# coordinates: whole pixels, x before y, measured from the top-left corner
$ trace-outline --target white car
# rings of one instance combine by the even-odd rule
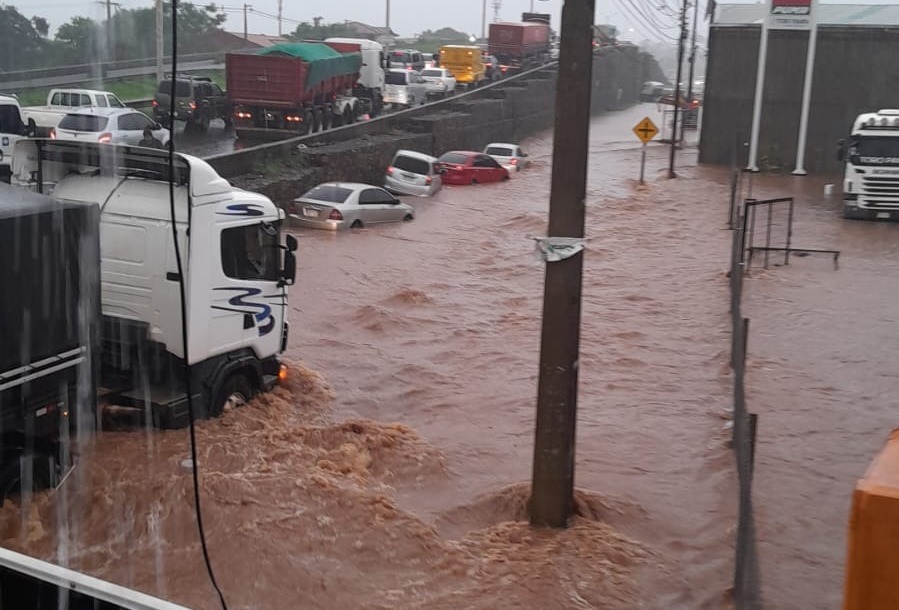
[[[426,83],[418,71],[402,69],[390,69],[385,75],[385,82],[383,98],[383,103],[411,107],[425,104],[427,100],[427,92]]]
[[[427,93],[431,96],[442,97],[455,93],[456,83],[456,79],[449,70],[442,68],[427,68],[421,72],[421,76],[426,82]]]
[[[170,131],[141,112],[130,108],[96,108],[67,114],[51,132],[51,138],[62,140],[69,140],[138,146],[143,138],[143,131],[148,128],[152,131],[154,138],[165,146],[170,138]]]
[[[318,185],[287,205],[287,214],[301,226],[309,228],[329,230],[356,229],[375,224],[389,222],[407,222],[414,219],[415,210],[382,188],[360,183],[331,182]]]
[[[523,152],[518,144],[506,143],[491,143],[486,146],[483,152],[491,157],[510,172],[517,172],[531,164],[527,154]]]
[[[432,196],[440,190],[442,185],[442,178],[437,166],[437,159],[429,155],[409,150],[398,150],[385,172],[384,188],[393,193],[423,197]]]

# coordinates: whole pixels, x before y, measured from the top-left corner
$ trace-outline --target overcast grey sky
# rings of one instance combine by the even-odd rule
[[[475,35],[481,34],[483,0],[390,0],[390,26],[403,37],[410,37],[424,30],[449,27]],[[310,21],[319,15],[326,23],[348,20],[355,20],[378,26],[385,25],[386,0],[283,0],[283,32],[291,32],[298,21]],[[629,31],[641,10],[649,11],[648,7],[667,2],[673,8],[678,0],[602,0],[597,3],[596,23],[613,23],[622,30],[622,38],[638,41],[653,35],[660,40],[666,39],[654,27],[645,25],[633,32]],[[105,18],[105,1],[79,0],[13,0],[10,4],[15,4],[27,16],[39,15],[49,19],[53,30],[73,16],[80,15],[101,19]],[[533,4],[535,12],[547,12],[551,14],[553,27],[558,30],[562,0],[500,0],[499,20],[519,21],[522,12],[530,10]],[[248,28],[251,33],[277,34],[277,21],[250,11],[248,15]],[[225,0],[218,5],[229,8],[226,29],[233,31],[243,31],[242,0]],[[248,0],[248,4],[258,11],[273,15],[277,14],[277,0]],[[126,8],[153,7],[153,0],[112,0]],[[675,20],[666,14],[654,10],[651,16],[657,25],[667,26]],[[488,24],[494,17],[494,0],[486,0]],[[670,29],[663,28],[662,33],[671,33]],[[704,8],[706,0],[699,0]],[[203,0],[195,0],[199,5]]]

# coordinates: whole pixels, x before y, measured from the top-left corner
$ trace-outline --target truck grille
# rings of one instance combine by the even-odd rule
[[[862,189],[860,195],[866,207],[875,208],[894,208],[899,207],[899,176],[864,176],[862,179]]]

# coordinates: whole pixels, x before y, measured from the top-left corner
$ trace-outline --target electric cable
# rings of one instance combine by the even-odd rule
[[[193,406],[191,376],[191,367],[188,357],[187,311],[185,289],[185,279],[178,237],[175,196],[175,144],[174,118],[176,107],[177,47],[177,24],[178,0],[172,0],[171,22],[172,32],[172,73],[169,112],[169,122],[170,136],[168,146],[168,163],[169,173],[168,177],[170,212],[175,258],[177,267],[180,304],[182,349],[183,353],[189,427],[192,478],[198,531],[205,565],[211,582],[218,595],[222,610],[227,610],[225,599],[216,579],[209,555],[202,516],[194,413]],[[191,215],[189,195],[188,191],[187,210],[187,223],[186,234],[189,240]]]

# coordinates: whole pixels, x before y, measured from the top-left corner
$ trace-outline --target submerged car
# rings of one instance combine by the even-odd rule
[[[441,189],[442,181],[437,165],[437,159],[431,156],[414,151],[406,150],[398,150],[386,171],[384,188],[393,193],[420,196],[431,196]]]
[[[293,201],[287,207],[288,216],[304,227],[328,230],[339,230],[349,228],[357,228],[380,223],[410,221],[414,219],[415,210],[382,188],[360,183],[329,182],[318,185]]]
[[[531,164],[527,154],[522,151],[519,145],[508,143],[492,143],[485,146],[484,153],[492,157],[501,165],[511,172],[517,172]]]
[[[438,160],[438,168],[442,175],[443,184],[475,184],[501,181],[509,179],[509,172],[490,156],[482,153],[470,151],[452,151],[444,154]]]

